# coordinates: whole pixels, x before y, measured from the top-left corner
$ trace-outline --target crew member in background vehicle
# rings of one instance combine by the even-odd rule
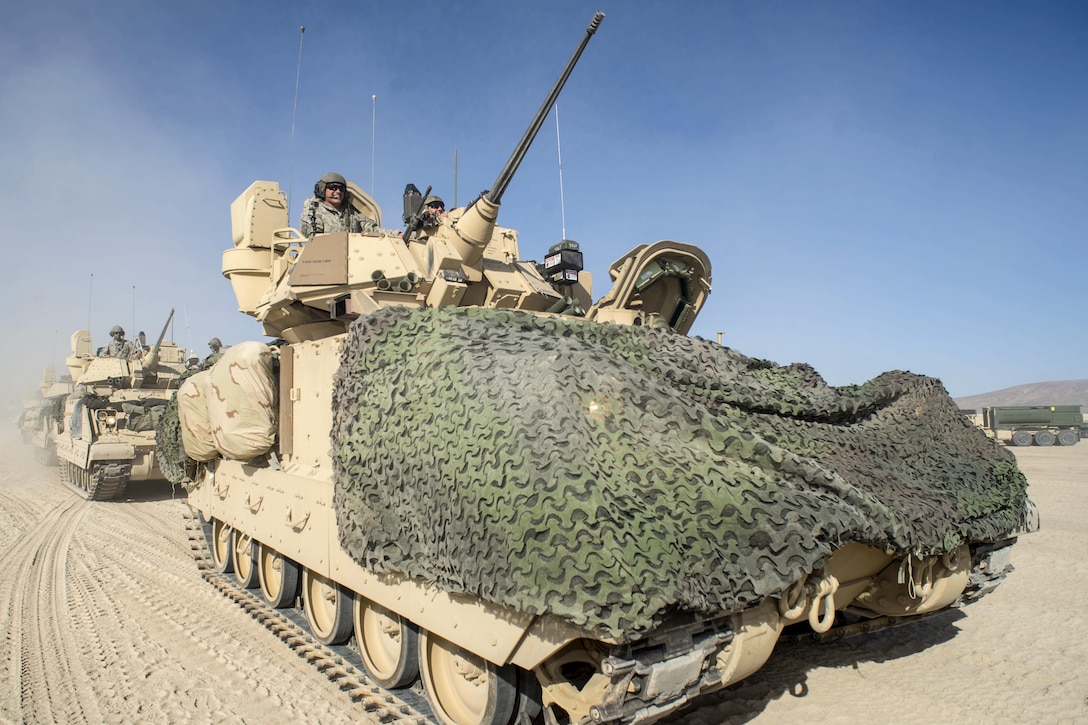
[[[208,345],[211,352],[200,364],[201,369],[208,369],[218,361],[229,346],[223,346],[218,337],[214,337],[209,340]]]
[[[378,224],[371,218],[352,208],[349,201],[345,178],[337,173],[332,172],[324,174],[314,187],[314,197],[306,202],[302,211],[300,223],[300,230],[303,236],[310,238],[317,234],[341,232],[381,232]]]
[[[409,239],[421,239],[430,235],[435,229],[441,225],[443,219],[447,214],[443,199],[436,195],[428,195],[419,209],[415,214],[413,221],[406,232]]]
[[[445,209],[444,202],[439,196],[434,195],[430,195],[425,199],[423,213],[423,226],[426,228],[432,228],[439,225],[442,217],[446,216],[447,213]]]
[[[111,357],[127,359],[133,356],[134,350],[132,343],[124,339],[125,332],[121,326],[114,326],[110,332],[112,339],[108,344],[99,350],[98,356],[103,357]]]

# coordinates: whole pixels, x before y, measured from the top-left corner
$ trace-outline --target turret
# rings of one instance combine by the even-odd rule
[[[167,388],[185,371],[181,351],[174,343],[164,340],[174,313],[172,309],[155,345],[142,357],[99,357],[94,354],[89,330],[78,330],[71,336],[71,355],[65,360],[72,381],[81,385],[87,390],[105,394],[114,389]]]
[[[568,241],[540,246],[550,249],[543,265],[521,258],[516,231],[496,224],[502,197],[603,15],[598,12],[490,189],[466,207],[423,221],[423,195],[410,183],[405,200],[405,233],[384,232],[319,234],[308,240],[288,225],[287,204],[275,182],[256,181],[232,204],[233,248],[224,251],[222,272],[232,283],[240,310],[262,322],[265,336],[284,338],[290,343],[344,333],[353,319],[385,306],[472,306],[593,317],[623,324],[665,325],[685,333],[709,292],[709,260],[696,248],[665,241],[636,248],[649,254],[624,256],[621,267],[613,266],[614,283],[627,291],[621,295],[611,294],[602,299],[608,309],[599,311],[592,306],[592,277],[582,269],[579,245]],[[349,182],[349,199],[354,207],[380,223],[381,211],[373,199]],[[643,275],[642,262],[655,264],[655,273]]]

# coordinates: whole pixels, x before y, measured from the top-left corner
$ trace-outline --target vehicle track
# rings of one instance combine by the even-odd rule
[[[322,644],[310,636],[304,615],[297,609],[274,609],[253,592],[241,588],[233,577],[219,573],[215,568],[207,544],[211,526],[201,521],[198,513],[190,509],[185,516],[185,527],[188,534],[193,557],[204,579],[279,638],[299,656],[307,661],[365,709],[368,715],[381,723],[392,722],[427,724],[436,722],[421,690],[414,688],[393,693],[372,682],[364,670],[358,653],[352,646],[330,646]]]

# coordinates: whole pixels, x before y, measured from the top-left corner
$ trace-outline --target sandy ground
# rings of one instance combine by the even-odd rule
[[[87,503],[63,485],[56,470],[39,466],[14,432],[0,432],[0,623],[0,723],[332,723],[368,721],[364,709],[201,578],[191,558],[183,524],[184,496],[164,484],[146,484],[123,503]],[[1043,530],[1021,539],[1014,551],[1015,572],[993,593],[973,605],[910,626],[826,644],[782,643],[764,668],[742,683],[709,697],[672,721],[691,725],[727,723],[914,723],[925,721],[968,723],[1088,723],[1088,623],[1081,585],[1088,577],[1088,444],[1071,447],[1014,449],[1042,514]]]

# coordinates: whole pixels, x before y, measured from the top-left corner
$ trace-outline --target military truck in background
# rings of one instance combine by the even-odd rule
[[[56,452],[65,480],[87,499],[98,500],[116,499],[123,495],[129,482],[164,478],[157,461],[155,431],[158,417],[186,369],[184,349],[164,339],[174,314],[172,310],[154,346],[129,358],[99,357],[94,353],[89,330],[78,330],[71,336],[71,355],[65,360],[75,388],[66,399],[60,429],[55,436]]]
[[[1087,431],[1081,405],[1054,405],[1050,406],[999,406],[982,408],[982,425],[995,439],[1003,439],[1006,434],[1010,444],[1016,446],[1052,446],[1056,441],[1059,446],[1071,446],[1077,444]]]

